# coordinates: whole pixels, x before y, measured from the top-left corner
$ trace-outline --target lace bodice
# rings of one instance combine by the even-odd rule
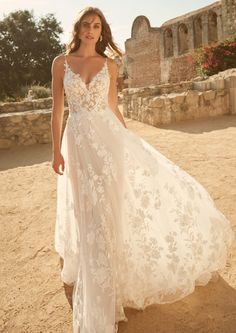
[[[104,110],[108,103],[108,94],[110,78],[107,61],[107,57],[100,71],[93,77],[91,81],[87,84],[83,81],[79,73],[73,72],[67,61],[65,56],[64,68],[65,66],[64,82],[64,86],[69,108],[69,112],[87,111],[91,111],[95,112],[99,111]]]

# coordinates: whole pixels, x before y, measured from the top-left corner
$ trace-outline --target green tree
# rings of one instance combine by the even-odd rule
[[[16,96],[22,86],[34,84],[43,85],[48,85],[51,80],[51,64],[54,57],[59,54],[65,49],[65,45],[61,44],[59,36],[63,31],[53,14],[48,14],[37,21],[33,15],[33,11],[23,10],[19,10],[8,14],[0,23],[0,98],[7,96]]]

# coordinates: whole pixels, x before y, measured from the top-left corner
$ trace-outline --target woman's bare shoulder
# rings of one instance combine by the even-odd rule
[[[53,59],[51,68],[52,72],[53,75],[54,73],[54,75],[58,73],[61,77],[62,76],[64,71],[65,55],[64,53],[58,55]]]
[[[110,66],[115,67],[117,66],[116,61],[113,59],[109,57],[107,57],[107,60],[110,65]]]
[[[65,54],[63,53],[58,55],[53,59],[53,63],[55,64],[59,64],[64,63],[65,59]]]
[[[117,72],[117,64],[115,60],[109,57],[107,57],[107,60],[110,74],[113,76],[116,76]]]

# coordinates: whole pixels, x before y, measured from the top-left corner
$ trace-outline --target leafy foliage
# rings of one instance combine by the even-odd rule
[[[2,99],[7,96],[14,98],[20,91],[20,87],[34,85],[49,85],[51,78],[51,65],[53,58],[59,54],[64,50],[65,46],[61,44],[59,36],[63,31],[53,14],[48,14],[36,21],[32,11],[24,10],[19,10],[8,14],[0,23],[0,98]]]
[[[201,77],[211,76],[227,69],[236,67],[236,34],[226,39],[217,45],[208,47],[200,48],[196,51],[192,58],[196,71]]]

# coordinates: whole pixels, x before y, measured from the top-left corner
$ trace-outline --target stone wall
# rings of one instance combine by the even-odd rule
[[[155,126],[186,120],[216,116],[226,114],[236,114],[236,70],[228,70],[212,77],[208,80],[202,81],[194,81],[188,83],[189,89],[186,91],[181,91],[173,93],[159,94],[159,87],[134,88],[130,88],[123,90],[123,108],[124,116],[136,120]],[[172,85],[170,83],[169,88],[171,89]]]
[[[170,66],[169,71],[165,73],[166,77],[168,74],[168,82],[172,83],[179,82],[186,80],[190,80],[194,77],[198,75],[197,74],[194,68],[190,62],[188,60],[188,56],[184,55],[172,59]]]
[[[141,86],[143,82],[144,75],[149,84],[159,82],[158,79],[161,74],[159,63],[160,63],[159,41],[160,37],[160,33],[159,29],[155,28],[151,28],[148,19],[144,16],[139,16],[134,22],[132,29],[132,37],[130,41],[126,43],[126,53],[129,56],[126,59],[128,67],[128,74],[132,81],[136,83],[132,86]],[[151,50],[155,50],[155,52],[150,52]],[[137,67],[137,63],[139,64]]]
[[[37,143],[47,143],[51,142],[51,115],[52,97],[44,99],[13,103],[5,103],[0,105],[0,148],[8,148],[21,145],[31,145]],[[68,107],[65,107],[65,115],[63,125],[63,129],[64,129],[68,112]]]
[[[158,84],[172,82],[178,82],[191,79],[197,75],[192,65],[188,60],[190,54],[196,49],[203,46],[214,45],[230,35],[236,32],[236,0],[222,0],[195,11],[167,21],[160,27],[151,27],[148,19],[144,16],[138,16],[133,23],[131,33],[131,38],[127,39],[125,43],[126,55],[126,66],[129,78],[127,81],[129,87],[140,87],[152,84]]]
[[[1,103],[0,106],[0,115],[3,113],[7,113],[25,111],[35,110],[51,108],[52,106],[52,97],[47,97],[49,98],[45,98],[37,99],[29,101],[27,100],[19,102],[13,102]]]

